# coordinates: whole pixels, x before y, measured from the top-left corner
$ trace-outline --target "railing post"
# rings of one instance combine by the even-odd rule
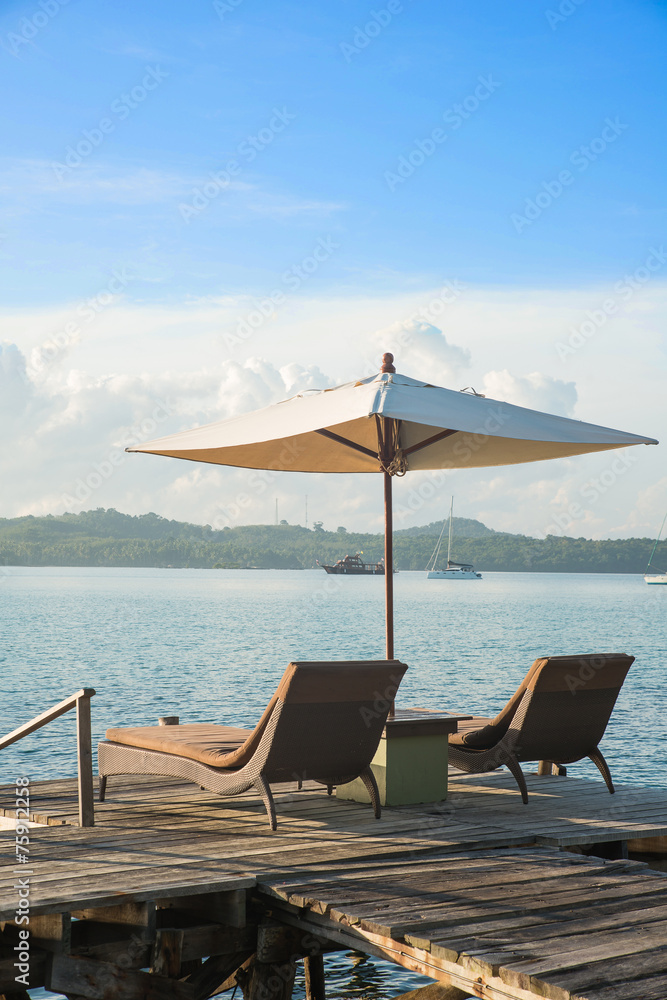
[[[92,689],[84,689],[76,703],[77,711],[77,763],[78,783],[79,823],[81,827],[94,827],[94,810],[91,719],[90,700]]]

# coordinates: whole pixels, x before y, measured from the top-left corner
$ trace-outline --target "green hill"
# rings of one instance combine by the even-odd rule
[[[209,526],[165,519],[154,513],[134,516],[100,508],[76,514],[0,519],[0,565],[17,566],[199,567],[300,569],[335,560],[347,554],[363,552],[365,561],[378,561],[383,555],[383,535],[341,531],[329,532],[318,526],[311,530],[297,525],[252,525],[214,530]],[[542,539],[493,531],[478,521],[455,517],[453,559],[472,563],[480,571],[514,571],[643,573],[654,541],[646,538],[593,541],[582,538],[552,536]],[[416,528],[399,529],[394,532],[394,560],[399,570],[424,570],[442,527],[442,521]],[[667,540],[657,547],[653,565],[667,568]]]

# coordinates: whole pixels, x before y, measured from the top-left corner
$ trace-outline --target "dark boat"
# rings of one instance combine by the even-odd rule
[[[361,554],[357,554],[353,556],[347,555],[332,565],[322,564],[318,563],[328,574],[363,575],[384,575],[385,571],[383,559],[376,563],[364,563],[361,558]]]

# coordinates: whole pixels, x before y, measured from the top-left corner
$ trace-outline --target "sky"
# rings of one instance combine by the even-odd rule
[[[380,0],[374,5],[356,0],[215,0],[198,4],[76,0],[5,0],[0,9],[1,134],[0,169],[0,517],[106,508],[232,527],[280,519],[364,531],[382,530],[382,478],[289,474],[253,478],[245,471],[124,453],[122,447],[264,406],[307,388],[327,387],[378,371],[382,351],[394,350],[398,371],[456,389],[470,386],[494,398],[662,439],[667,437],[665,122],[667,4],[653,0],[514,1]],[[396,528],[442,520],[454,494],[456,512],[503,531],[599,538],[655,535],[667,507],[667,474],[662,445],[505,468],[410,474],[395,486]]]

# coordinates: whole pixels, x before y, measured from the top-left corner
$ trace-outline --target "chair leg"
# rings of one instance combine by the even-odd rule
[[[370,796],[374,811],[374,815],[377,820],[381,817],[381,808],[379,792],[375,777],[370,767],[367,767],[361,772],[360,777]]]
[[[508,753],[502,762],[510,771],[516,780],[521,792],[522,800],[524,804],[528,804],[528,793],[524,775],[518,762],[514,756]]]
[[[99,775],[99,801],[103,802],[105,799],[107,780],[107,776]]]
[[[254,786],[260,793],[266,809],[272,831],[276,831],[277,824],[274,800],[268,783],[263,776],[259,775],[255,782]]]
[[[327,787],[327,792],[328,796],[332,796],[334,786],[331,784],[327,784],[326,789]]]
[[[593,752],[589,754],[589,758],[593,761],[604,778],[608,789],[611,794],[615,794],[615,789],[613,785],[609,768],[604,757],[597,747]]]

